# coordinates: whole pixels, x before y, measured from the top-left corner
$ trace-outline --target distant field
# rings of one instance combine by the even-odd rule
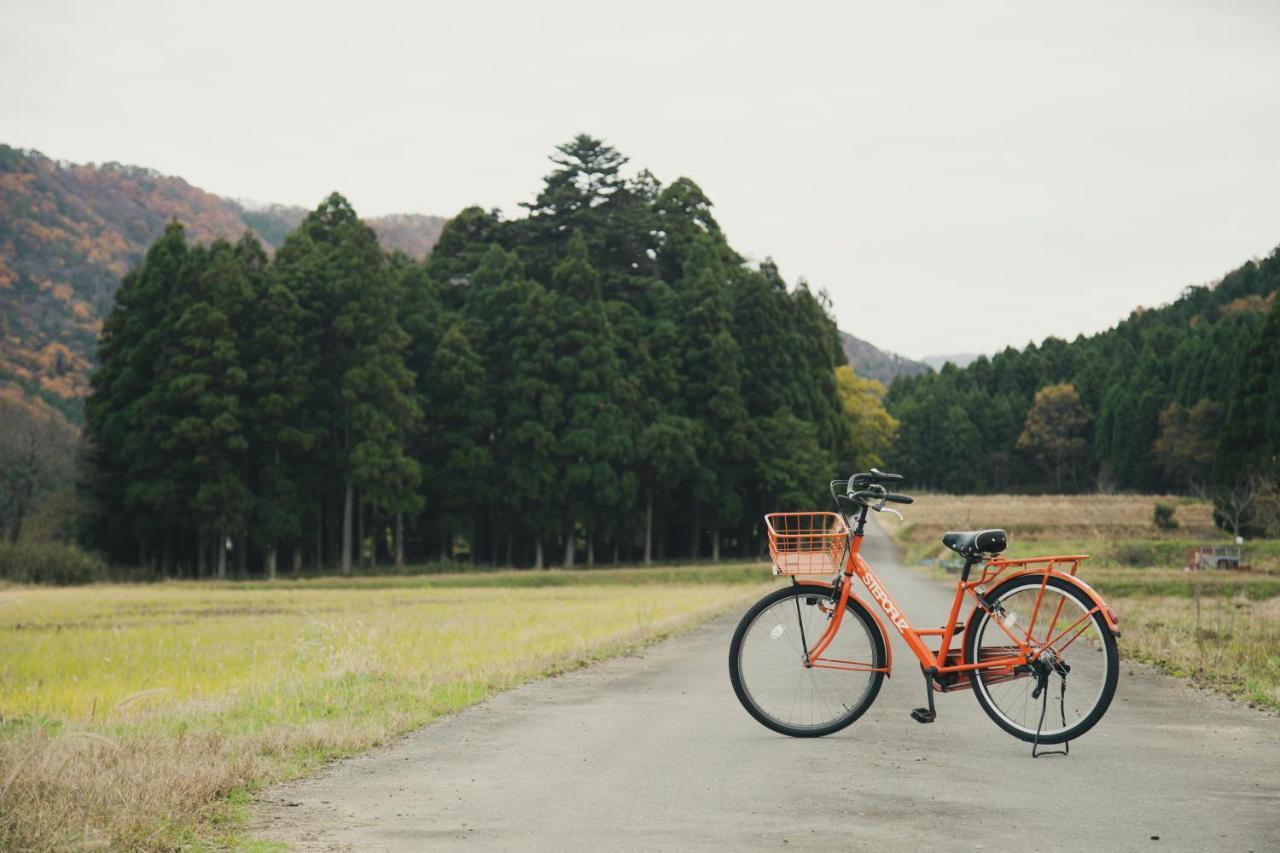
[[[259,786],[298,774],[333,756],[351,754],[518,683],[626,651],[753,599],[774,581],[758,564],[682,569],[529,572],[397,578],[335,579],[255,585],[178,583],[143,586],[0,589],[0,849],[157,849],[234,840],[238,804]]]
[[[1211,503],[1177,496],[1089,495],[1047,496],[995,495],[965,496],[925,494],[916,496],[916,503],[907,508],[907,529],[902,534],[906,541],[936,543],[944,531],[996,527],[1008,530],[1012,540],[1081,537],[1089,539],[1184,539],[1225,540],[1230,537],[1214,527]],[[1158,531],[1153,522],[1153,509],[1157,502],[1175,507],[1174,519],[1180,526],[1172,531]]]
[[[1080,575],[1105,595],[1121,617],[1121,653],[1266,708],[1280,710],[1280,541],[1248,541],[1244,554],[1253,571],[1184,571],[1186,549],[1198,544],[1226,544],[1231,538],[1212,525],[1212,504],[1176,496],[958,496],[925,494],[905,509],[906,523],[883,517],[884,526],[904,545],[909,561],[918,564],[954,555],[939,543],[943,531],[989,527],[1006,528],[1010,537],[1009,557],[1088,553],[1092,558],[1081,565]],[[1157,502],[1174,506],[1178,528],[1169,532],[1155,528],[1152,509]]]

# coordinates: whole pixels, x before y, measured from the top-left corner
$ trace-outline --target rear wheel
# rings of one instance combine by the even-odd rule
[[[1011,578],[985,594],[994,611],[975,610],[966,633],[966,663],[1018,654],[1009,633],[1041,653],[1030,666],[974,670],[970,681],[979,704],[1003,730],[1023,740],[1048,744],[1062,743],[1079,737],[1101,720],[1113,697],[1118,677],[1118,655],[1116,641],[1101,612],[1090,613],[1096,604],[1085,592],[1067,580],[1050,576],[1040,597],[1042,574]]]
[[[812,648],[823,634],[838,605],[838,590],[819,585],[795,585],[768,595],[749,610],[738,625],[731,642],[729,664],[731,682],[741,703],[756,720],[772,730],[798,738],[828,735],[850,725],[870,707],[879,692],[884,675],[886,657],[885,639],[876,623],[860,602],[850,598],[839,631],[821,657],[848,662],[855,670],[806,665],[806,650]]]

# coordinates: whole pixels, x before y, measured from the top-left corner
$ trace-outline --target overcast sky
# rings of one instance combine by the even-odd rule
[[[449,215],[472,203],[513,213],[536,192],[552,148],[580,131],[603,137],[666,182],[685,174],[703,186],[734,246],[756,260],[772,255],[790,281],[802,276],[831,293],[841,328],[909,356],[994,349],[1110,327],[1136,305],[1162,303],[1280,245],[1280,3],[782,2],[410,2],[82,2],[0,0],[0,141],[76,162],[113,160],[156,168],[220,195],[313,206],[331,189],[341,190],[365,216],[403,211]]]

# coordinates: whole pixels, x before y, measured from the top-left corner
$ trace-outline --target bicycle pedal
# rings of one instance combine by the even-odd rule
[[[936,718],[936,712],[926,708],[915,708],[910,713],[912,718],[919,723],[924,724],[932,723]]]

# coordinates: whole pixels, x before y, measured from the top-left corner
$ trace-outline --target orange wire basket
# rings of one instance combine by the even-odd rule
[[[841,515],[831,512],[805,512],[801,513],[772,513],[765,516],[768,533],[770,552],[776,574],[786,575],[819,574],[829,576],[843,569],[845,550],[848,544],[848,529]]]

